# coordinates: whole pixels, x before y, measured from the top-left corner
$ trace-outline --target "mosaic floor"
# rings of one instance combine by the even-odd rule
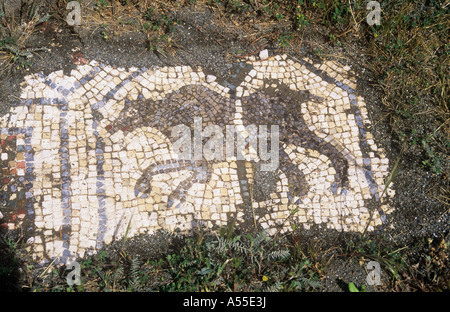
[[[392,208],[380,204],[389,163],[382,149],[377,146],[367,128],[370,124],[364,100],[353,93],[356,87],[349,73],[350,68],[329,62],[317,65],[307,59],[295,60],[284,55],[265,58],[262,54],[237,65],[241,73],[234,84],[187,66],[155,68],[115,68],[93,61],[86,65],[80,65],[66,77],[61,70],[46,76],[39,72],[25,77],[19,102],[0,120],[1,132],[0,226],[13,230],[20,227],[35,234],[29,240],[37,260],[57,258],[62,262],[99,248],[116,238],[154,232],[160,229],[185,232],[199,226],[215,228],[233,221],[239,224],[256,224],[272,233],[288,231],[293,223],[301,223],[306,229],[315,223],[341,231],[358,231],[371,230],[383,223]],[[243,159],[232,153],[212,159],[182,160],[174,150],[173,130],[176,125],[185,125],[195,133],[199,127],[207,138],[206,129],[234,129],[245,141]],[[274,170],[262,170],[267,161],[249,141],[251,125],[279,125],[278,161]],[[378,207],[369,210],[369,201]],[[267,143],[269,147],[275,141],[273,136]],[[390,189],[385,195],[394,195]]]

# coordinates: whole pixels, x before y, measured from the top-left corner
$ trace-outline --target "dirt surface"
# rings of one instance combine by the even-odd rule
[[[0,115],[4,115],[17,100],[24,75],[41,71],[46,74],[62,69],[67,75],[74,66],[74,53],[80,52],[85,59],[94,60],[118,67],[142,67],[182,65],[201,66],[205,72],[217,76],[220,81],[235,84],[237,78],[232,76],[242,59],[232,56],[247,50],[251,42],[245,38],[245,33],[237,27],[226,27],[215,23],[218,19],[210,9],[198,7],[174,13],[177,22],[171,38],[177,45],[165,56],[150,49],[147,38],[140,32],[121,33],[105,40],[99,29],[68,26],[65,22],[55,18],[37,29],[27,42],[27,47],[46,47],[50,51],[35,53],[27,69],[14,69],[10,75],[1,78],[0,89]],[[388,223],[367,236],[375,238],[381,235],[399,247],[406,246],[419,237],[441,237],[448,233],[450,215],[443,205],[432,197],[433,177],[421,168],[411,166],[419,156],[410,153],[401,158],[399,175],[394,180],[395,197],[390,199],[391,203],[395,210],[388,218]],[[321,62],[312,51],[313,45],[320,44],[324,49],[324,54],[340,56],[327,58],[350,66],[357,76],[357,94],[365,98],[372,125],[371,131],[379,144],[386,149],[391,166],[395,163],[399,155],[401,148],[398,138],[391,137],[389,123],[385,116],[381,102],[382,92],[374,85],[375,77],[364,67],[370,60],[363,47],[356,43],[347,43],[342,47],[333,46],[326,41],[317,29],[308,29],[301,46],[292,46],[286,50],[280,50],[274,42],[265,47],[271,54],[284,53],[297,58],[306,56]],[[330,270],[326,282],[326,291],[342,291],[345,284],[351,281],[358,285],[364,284],[367,274],[364,267],[347,259],[336,257],[329,266]],[[308,231],[301,231],[304,242],[325,241],[324,249],[343,246],[343,242],[353,235],[323,228],[319,226],[314,226]],[[160,253],[170,248],[170,240],[161,236],[136,238],[130,241],[129,246],[136,251],[148,255]]]

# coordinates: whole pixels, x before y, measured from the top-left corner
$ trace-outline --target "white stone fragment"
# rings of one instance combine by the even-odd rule
[[[268,50],[266,49],[264,50],[262,50],[259,54],[260,59],[263,60],[267,59],[269,57]]]
[[[206,81],[209,83],[214,82],[216,80],[216,76],[212,75],[207,75],[206,77]]]

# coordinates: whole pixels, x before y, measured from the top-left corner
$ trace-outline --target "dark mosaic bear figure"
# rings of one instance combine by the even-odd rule
[[[282,147],[282,143],[291,144],[316,150],[329,157],[336,171],[336,178],[335,185],[346,186],[346,172],[347,162],[335,147],[319,138],[307,127],[300,113],[300,104],[309,95],[306,93],[292,92],[285,88],[280,87],[262,90],[247,97],[240,98],[243,110],[243,125],[251,125],[279,125],[280,133],[280,162],[279,167],[288,178],[290,191],[289,197],[292,201],[294,196],[300,198],[307,194],[307,185],[304,176],[292,162]],[[170,139],[173,127],[182,124],[189,127],[193,134],[194,118],[202,117],[202,126],[216,125],[225,130],[225,125],[234,125],[235,103],[236,97],[226,98],[204,86],[198,85],[190,85],[181,88],[169,94],[161,100],[137,100],[132,102],[127,100],[125,106],[115,121],[106,128],[112,134],[120,130],[127,134],[138,128],[146,126],[156,128]],[[195,183],[207,183],[211,178],[213,161],[209,161],[204,160],[172,160],[157,162],[145,169],[141,177],[136,183],[135,190],[136,196],[145,197],[151,190],[151,179],[158,174],[190,169],[192,176],[181,182],[178,186],[170,195],[168,204],[169,208],[177,199],[182,203],[185,199],[185,192]],[[262,185],[268,181],[276,181],[276,178],[268,179],[256,178],[254,184],[254,198],[259,201],[269,199],[270,193],[262,191],[268,189]],[[261,164],[255,164],[255,176],[265,176],[259,170]],[[268,174],[273,176],[280,175],[276,171]]]

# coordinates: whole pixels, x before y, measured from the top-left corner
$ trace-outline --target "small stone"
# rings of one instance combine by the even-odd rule
[[[269,50],[265,49],[263,50],[259,53],[259,56],[262,61],[263,60],[267,59],[269,56],[268,51]]]
[[[212,75],[207,75],[206,77],[206,81],[209,83],[214,82],[216,80],[216,76]]]

